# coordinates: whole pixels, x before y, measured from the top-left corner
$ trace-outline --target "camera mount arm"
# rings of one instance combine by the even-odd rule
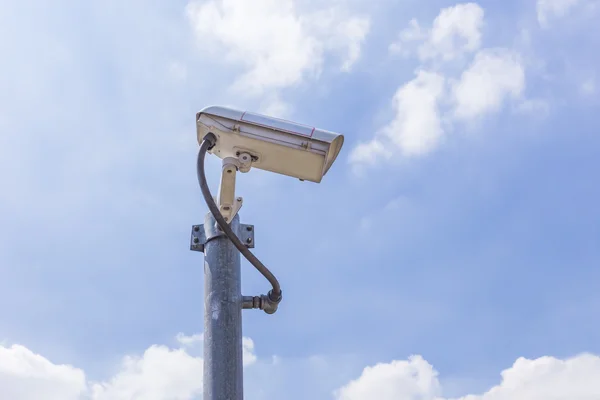
[[[236,197],[235,192],[236,175],[237,171],[244,172],[249,172],[251,168],[252,158],[250,154],[246,153],[242,153],[235,157],[227,157],[223,159],[221,180],[219,190],[219,196],[217,200],[220,211],[226,222],[230,223],[237,214],[243,204],[243,197]]]
[[[242,242],[233,231],[227,221],[231,221],[241,206],[241,201],[234,214],[227,217],[221,213],[221,208],[227,207],[226,202],[231,198],[235,199],[235,172],[239,169],[244,172],[249,171],[252,159],[248,153],[241,153],[237,158],[228,158],[223,161],[223,172],[220,191],[219,207],[211,195],[205,175],[205,157],[208,150],[215,146],[217,139],[213,133],[208,133],[203,138],[198,155],[197,164],[197,174],[200,187],[205,201],[218,226],[240,252],[272,285],[272,289],[265,295],[251,297],[243,296],[243,308],[259,308],[270,314],[275,313],[282,298],[282,291],[278,280],[273,274]],[[231,205],[229,211],[234,210]]]

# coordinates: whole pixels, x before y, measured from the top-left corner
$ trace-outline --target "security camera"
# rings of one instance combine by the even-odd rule
[[[240,171],[247,172],[249,166],[313,182],[319,183],[330,168],[340,151],[344,140],[343,135],[304,125],[255,113],[217,106],[210,106],[197,113],[196,117],[198,142],[201,143],[208,133],[213,133],[217,138],[216,144],[208,151],[222,159],[236,159],[240,162],[238,166]]]

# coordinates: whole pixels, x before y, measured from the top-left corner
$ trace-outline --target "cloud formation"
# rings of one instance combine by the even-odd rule
[[[517,53],[504,49],[488,49],[479,52],[472,63],[462,74],[458,82],[453,85],[452,92],[454,107],[454,115],[459,119],[471,119],[492,112],[498,111],[507,98],[517,98],[521,96],[525,87],[525,71]]]
[[[501,383],[482,394],[470,394],[455,400],[586,400],[600,398],[600,362],[600,357],[588,354],[583,354],[578,356],[564,360],[548,357],[543,357],[533,360],[519,358],[512,366],[501,373]],[[396,361],[365,368],[361,376],[340,389],[336,393],[336,400],[367,400],[371,399],[386,400],[451,400],[442,396],[443,388],[440,384],[437,373],[432,366],[419,356],[415,356],[406,361]]]
[[[374,366],[365,368],[361,376],[357,379],[350,382],[345,386],[336,391],[335,396],[336,400],[362,400],[373,399],[384,400],[411,399],[418,400],[435,399],[441,390],[437,373],[430,364],[420,356],[414,356],[405,361],[393,361],[389,363],[381,363]]]
[[[484,11],[477,3],[465,3],[442,9],[439,15],[434,20],[431,28],[428,32],[424,32],[416,19],[410,20],[409,27],[400,32],[398,40],[390,45],[390,52],[399,52],[406,56],[410,54],[409,48],[415,42],[421,42],[416,51],[421,62],[433,59],[440,59],[444,61],[449,61],[462,56],[463,54],[473,52],[481,47],[482,31],[484,20]]]
[[[395,113],[394,119],[381,131],[380,136],[367,143],[362,143],[351,153],[350,161],[356,163],[373,164],[378,160],[391,158],[394,153],[390,147],[398,149],[401,154],[407,156],[419,155],[429,152],[438,142],[443,132],[438,111],[438,103],[444,94],[445,86],[445,78],[439,74],[418,70],[416,78],[399,88],[393,98],[393,106]]]
[[[83,370],[69,365],[58,365],[20,345],[8,347],[0,346],[0,393],[8,399],[15,400],[41,399],[46,400],[129,400],[137,397],[146,400],[179,400],[198,399],[202,392],[203,359],[194,355],[201,347],[202,335],[187,336],[180,334],[176,339],[183,347],[173,349],[163,345],[152,345],[140,356],[126,356],[114,376],[103,382],[96,382],[88,380]],[[253,340],[243,337],[243,348],[244,366],[250,366],[256,362]]]
[[[525,90],[525,68],[519,53],[505,48],[481,48],[484,22],[484,10],[476,3],[465,3],[442,9],[429,30],[424,30],[416,19],[411,20],[408,28],[400,32],[398,40],[390,45],[390,52],[406,57],[415,56],[420,62],[413,79],[401,85],[392,99],[393,116],[390,122],[378,130],[373,139],[358,144],[350,154],[349,161],[357,169],[391,159],[394,154],[401,156],[421,156],[431,152],[437,148],[445,136],[446,131],[459,123],[465,123],[499,111],[508,100],[519,100]],[[453,71],[457,62],[461,67],[457,77]],[[475,54],[469,65],[465,63],[465,57]]]
[[[339,70],[348,72],[360,57],[362,44],[370,28],[370,22],[367,17],[354,15],[344,8],[338,5],[316,10],[301,10],[293,0],[259,0],[250,2],[243,0],[212,0],[207,2],[193,1],[186,6],[188,18],[195,32],[200,48],[204,51],[212,51],[227,63],[241,67],[245,70],[231,85],[235,92],[255,96],[271,95],[279,90],[297,85],[308,79],[319,75],[328,56],[337,55],[339,59]]]
[[[129,356],[124,358],[119,372],[106,382],[90,384],[91,400],[126,400],[136,398],[151,400],[160,400],[164,399],[183,400],[191,399],[200,395],[202,391],[203,360],[199,357],[191,356],[185,349],[170,349],[165,346],[154,345],[147,349],[141,357]]]
[[[83,370],[69,365],[57,365],[22,346],[14,345],[10,347],[0,346],[0,393],[12,400],[42,399],[47,400],[126,400],[137,398],[148,400],[192,400],[201,398],[203,363],[202,358],[192,355],[188,347],[172,348],[161,345],[150,346],[141,356],[128,356],[124,358],[115,375],[103,382],[88,381]],[[551,357],[543,357],[533,360],[519,358],[512,366],[501,373],[501,382],[482,394],[469,394],[454,400],[546,400],[550,397],[554,400],[586,400],[600,398],[600,382],[597,378],[600,374],[600,357],[589,354],[581,355],[563,360]],[[340,400],[450,400],[443,396],[444,388],[434,367],[420,356],[413,356],[406,360],[398,360],[366,367],[360,376],[331,393],[331,399]],[[245,366],[252,366],[256,360],[252,339],[244,338],[245,358]],[[178,340],[188,346],[198,345],[201,341],[201,335],[186,336],[178,335]],[[279,371],[286,366],[275,357],[266,367]],[[269,381],[263,381],[263,385],[270,385]]]
[[[55,400],[76,400],[81,399],[86,390],[85,374],[82,370],[68,365],[56,365],[40,355],[34,353],[25,347],[18,345],[8,347],[0,346],[0,392],[3,398],[18,400],[34,399]]]
[[[542,27],[547,27],[552,20],[563,17],[572,9],[582,1],[580,0],[537,0],[536,6],[538,21]]]

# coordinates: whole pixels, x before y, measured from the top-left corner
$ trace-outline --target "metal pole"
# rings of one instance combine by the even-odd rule
[[[204,273],[205,277],[204,308],[204,343],[203,400],[243,400],[242,322],[241,318],[242,308],[240,254],[234,245],[219,229],[210,211],[206,216],[204,226],[206,242],[204,246]],[[239,215],[236,215],[230,225],[235,234],[240,237]]]

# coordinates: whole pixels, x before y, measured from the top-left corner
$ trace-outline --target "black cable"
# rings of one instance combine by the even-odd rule
[[[216,144],[217,138],[213,133],[209,133],[203,138],[198,155],[197,164],[197,174],[200,187],[204,198],[210,211],[220,228],[245,258],[272,284],[272,289],[268,295],[271,302],[280,303],[282,296],[280,285],[277,279],[265,265],[246,247],[233,231],[222,215],[211,194],[206,180],[204,163],[206,152]]]

